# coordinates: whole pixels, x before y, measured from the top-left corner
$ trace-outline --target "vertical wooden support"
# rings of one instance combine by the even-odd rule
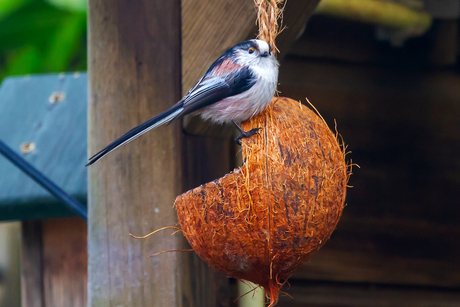
[[[81,218],[69,218],[51,219],[40,221],[26,221],[22,223],[22,274],[21,278],[22,306],[27,307],[58,307],[62,306],[75,307],[85,306],[87,298],[87,246],[86,242],[87,234],[87,224]]]
[[[26,221],[22,223],[22,245],[21,274],[21,301],[23,307],[45,307],[43,283],[42,235],[42,226],[41,221]]]
[[[233,165],[232,157],[236,155],[232,152],[233,141],[222,139],[200,136],[195,136],[187,135],[185,144],[187,152],[186,167],[186,189],[191,189],[215,179],[223,176],[230,171]],[[192,268],[193,282],[194,287],[193,291],[196,306],[229,307],[232,299],[236,299],[230,297],[230,290],[229,279],[223,274],[212,269],[193,252],[189,259]]]
[[[185,241],[180,233],[170,237],[172,230],[166,230],[144,240],[133,239],[128,234],[143,235],[162,227],[175,225],[177,218],[172,205],[175,197],[183,191],[183,177],[182,134],[179,121],[170,125],[161,127],[118,149],[100,161],[89,169],[89,234],[88,238],[89,264],[88,306],[180,306],[193,304],[189,275],[190,271],[185,253],[168,253],[151,258],[147,255],[167,250],[184,249]],[[181,98],[181,25],[180,0],[143,0],[135,1],[113,0],[89,0],[89,132],[89,154],[93,154],[113,140],[140,123],[170,107]]]

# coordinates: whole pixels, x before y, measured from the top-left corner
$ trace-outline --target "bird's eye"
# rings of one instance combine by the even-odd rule
[[[248,50],[249,54],[255,53],[254,52],[254,48],[251,48]]]

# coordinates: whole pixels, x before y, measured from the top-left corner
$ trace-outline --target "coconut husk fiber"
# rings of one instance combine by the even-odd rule
[[[272,104],[262,113],[241,125],[246,131],[258,127],[262,128],[259,134],[242,140],[243,165],[226,176],[191,190],[177,197],[175,204],[182,231],[197,254],[213,268],[231,277],[251,281],[263,287],[272,307],[276,304],[280,288],[298,267],[309,259],[329,238],[340,218],[345,200],[348,170],[343,151],[335,136],[322,119],[307,107],[289,98],[274,98]]]

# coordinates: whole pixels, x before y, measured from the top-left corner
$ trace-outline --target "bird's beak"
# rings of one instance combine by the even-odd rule
[[[269,45],[269,54],[272,54],[273,49],[271,45]]]

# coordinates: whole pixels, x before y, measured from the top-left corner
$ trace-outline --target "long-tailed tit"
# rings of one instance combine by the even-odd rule
[[[258,133],[259,127],[248,131],[243,131],[238,124],[262,112],[270,103],[275,93],[278,77],[278,63],[269,44],[263,40],[252,39],[236,45],[225,52],[212,64],[208,70],[195,86],[178,102],[168,110],[152,118],[131,130],[113,142],[89,159],[88,166],[94,163],[110,152],[150,130],[158,127],[173,120],[179,119],[192,112],[198,111],[203,119],[218,123],[233,123],[239,130],[241,134],[236,140],[238,144],[241,138],[251,136]]]

